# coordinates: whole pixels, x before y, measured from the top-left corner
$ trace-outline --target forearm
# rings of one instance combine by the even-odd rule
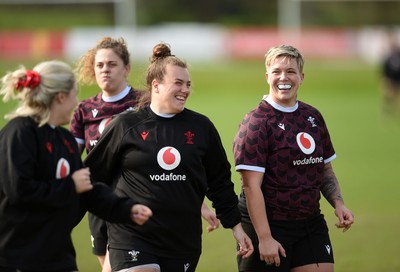
[[[243,189],[246,196],[246,201],[249,214],[251,220],[255,230],[259,238],[260,239],[271,236],[271,234],[267,217],[264,196],[261,189],[261,185],[263,180],[264,173],[251,171],[241,171],[242,178],[243,184]]]
[[[264,197],[261,190],[257,188],[245,188],[246,199],[249,215],[252,222],[254,228],[260,240],[266,237],[271,236],[271,233],[266,212]]]
[[[344,204],[343,195],[342,197],[341,191],[338,180],[333,170],[332,165],[329,163],[325,165],[323,178],[321,186],[321,192],[325,198],[331,205],[331,206],[335,208],[338,204]]]

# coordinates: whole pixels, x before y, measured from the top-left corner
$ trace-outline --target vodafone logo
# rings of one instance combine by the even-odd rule
[[[111,122],[112,118],[106,118],[104,119],[100,122],[99,127],[98,129],[100,134],[102,134],[106,126]]]
[[[311,135],[305,132],[299,132],[296,137],[297,143],[303,153],[308,154],[306,155],[313,153],[315,149],[315,142]]]
[[[179,152],[176,148],[170,146],[166,146],[159,151],[157,155],[157,159],[158,163],[162,169],[167,170],[172,170],[178,167],[181,161],[181,156]],[[185,174],[175,174],[172,172],[168,173],[164,173],[157,175],[149,175],[151,181],[160,182],[186,182],[187,178]]]
[[[68,161],[66,159],[62,158],[60,159],[59,160],[57,164],[56,175],[57,180],[58,179],[60,179],[64,178],[70,174],[70,165]]]
[[[160,167],[166,170],[172,170],[176,168],[180,163],[181,159],[181,156],[178,150],[173,147],[169,146],[163,148],[158,152],[157,156],[157,160]]]

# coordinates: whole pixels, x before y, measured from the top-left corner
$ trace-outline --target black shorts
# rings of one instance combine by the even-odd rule
[[[252,240],[254,248],[254,253],[248,258],[244,259],[239,256],[237,257],[239,271],[250,271],[265,272],[263,271],[289,272],[291,268],[316,263],[334,263],[332,246],[330,240],[327,225],[322,213],[310,219],[295,221],[269,221],[272,237],[282,245],[286,253],[286,257],[280,256],[281,263],[279,268],[269,265],[260,260],[258,240],[256,233],[252,225],[242,221],[243,228]]]
[[[168,258],[160,257],[150,253],[142,252],[136,249],[127,250],[119,249],[109,248],[110,263],[113,271],[117,271],[133,267],[142,266],[155,267],[159,267],[160,271],[165,272],[174,272],[178,271],[195,272],[200,256],[200,254],[184,258]]]
[[[108,234],[106,222],[102,219],[91,213],[89,213],[88,216],[89,226],[91,234],[92,240],[92,253],[98,256],[102,256],[106,255],[108,242]]]

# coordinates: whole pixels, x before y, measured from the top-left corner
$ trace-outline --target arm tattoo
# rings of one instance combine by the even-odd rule
[[[332,206],[335,207],[335,203],[338,199],[339,200],[343,201],[343,198],[341,194],[338,181],[331,167],[326,167],[324,173],[323,180],[321,186],[321,191],[323,195]]]

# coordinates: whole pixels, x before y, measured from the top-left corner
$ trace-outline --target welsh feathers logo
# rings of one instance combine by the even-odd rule
[[[300,148],[302,152],[308,155],[314,152],[315,148],[315,142],[312,136],[309,134],[305,132],[299,132],[296,137],[297,143]]]
[[[169,146],[163,148],[158,152],[157,156],[157,160],[160,167],[166,170],[172,170],[176,168],[180,163],[181,159],[181,156],[178,150],[173,147]]]
[[[60,179],[64,178],[70,174],[70,165],[68,161],[66,159],[62,158],[60,159],[59,160],[57,164],[56,175],[57,180],[58,179]]]

